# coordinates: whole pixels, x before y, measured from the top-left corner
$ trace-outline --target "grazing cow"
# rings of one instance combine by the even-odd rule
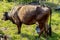
[[[22,5],[24,6],[19,6],[15,7],[9,12],[5,12],[4,15],[3,20],[9,20],[13,22],[13,23],[17,25],[18,31],[19,34],[21,31],[21,27],[22,23],[27,25],[31,25],[36,23],[36,21],[39,25],[40,30],[39,37],[43,32],[44,30],[46,34],[47,37],[47,32],[48,28],[47,30],[48,19],[50,15],[51,17],[50,13],[51,15],[51,9],[49,7],[37,5]]]

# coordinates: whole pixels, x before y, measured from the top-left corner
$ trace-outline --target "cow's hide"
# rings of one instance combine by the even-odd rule
[[[18,8],[16,8],[16,10],[14,8],[13,11],[11,11],[11,13],[8,14],[12,14],[10,16],[13,17],[13,19],[15,22],[17,22],[17,20],[19,18],[20,21],[23,22],[24,24],[34,24],[37,20],[40,20],[43,17],[43,15],[47,14],[49,12],[49,9],[47,7],[42,7],[39,5],[36,6],[36,5],[25,5],[23,6],[19,9],[19,7]],[[17,19],[15,15],[17,15],[18,17]],[[19,9],[19,10],[18,9]],[[18,11],[17,11],[18,10]]]

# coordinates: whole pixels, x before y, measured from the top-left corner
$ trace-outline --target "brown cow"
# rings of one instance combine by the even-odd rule
[[[24,6],[19,6],[15,7],[9,12],[5,12],[3,19],[4,20],[9,20],[13,22],[13,23],[17,25],[18,31],[19,34],[21,31],[21,27],[22,23],[26,24],[27,25],[31,25],[36,23],[36,21],[39,25],[39,27],[41,31],[39,34],[39,37],[43,32],[44,30],[47,36],[47,26],[46,26],[48,22],[48,17],[49,17],[51,13],[51,9],[48,7],[46,7],[38,5],[22,5]]]

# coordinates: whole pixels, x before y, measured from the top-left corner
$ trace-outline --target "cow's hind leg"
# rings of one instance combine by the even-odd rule
[[[45,22],[44,30],[45,34],[44,33],[46,40],[48,40],[48,28]]]
[[[22,24],[21,22],[17,24],[18,32],[19,35],[21,32],[21,28]]]
[[[44,30],[44,24],[43,23],[39,23],[40,33],[39,32],[39,37],[40,37]]]

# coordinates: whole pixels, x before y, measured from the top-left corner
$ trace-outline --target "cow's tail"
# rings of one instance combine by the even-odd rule
[[[52,32],[51,23],[52,11],[52,10],[49,6],[50,12],[50,19],[49,26],[48,31],[49,29],[49,36],[52,36]]]
[[[52,13],[52,9],[50,7],[50,21],[49,24],[51,28],[51,21]]]

